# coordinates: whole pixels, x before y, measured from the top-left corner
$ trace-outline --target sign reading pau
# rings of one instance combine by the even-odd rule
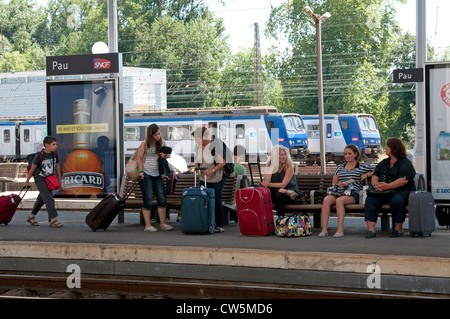
[[[406,69],[394,70],[394,83],[398,83],[417,82],[423,82],[423,68],[419,68],[415,69]]]
[[[86,74],[105,73],[119,73],[119,53],[109,53],[107,54],[79,55],[67,56],[56,56],[46,57],[46,72],[47,76],[68,75]]]

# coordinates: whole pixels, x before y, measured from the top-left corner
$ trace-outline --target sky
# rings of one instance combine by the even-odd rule
[[[224,7],[217,3],[217,0],[207,0],[209,10],[213,12],[218,16],[224,18],[225,31],[230,37],[229,43],[234,53],[240,49],[254,47],[254,23],[258,22],[259,26],[260,42],[262,53],[273,44],[281,46],[287,45],[264,37],[264,32],[265,24],[270,14],[271,7],[277,7],[289,0],[225,0],[226,6]],[[427,39],[436,50],[436,52],[440,52],[450,45],[450,37],[447,33],[450,28],[450,0],[426,0],[427,9]],[[402,29],[415,35],[416,31],[416,0],[408,0],[405,5],[397,4],[397,19]],[[46,5],[49,0],[36,0],[39,5]]]

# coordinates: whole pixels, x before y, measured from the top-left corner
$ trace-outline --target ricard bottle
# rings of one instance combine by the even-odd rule
[[[62,193],[65,195],[99,195],[104,194],[104,165],[101,159],[91,150],[90,135],[88,124],[90,124],[90,101],[86,99],[78,99],[73,102],[74,124],[74,128],[80,132],[74,133],[73,144],[74,150],[65,157],[62,166]]]

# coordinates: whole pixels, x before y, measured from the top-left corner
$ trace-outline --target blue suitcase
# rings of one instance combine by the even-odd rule
[[[183,233],[215,233],[215,193],[214,189],[202,187],[196,187],[197,182],[196,173],[195,171],[195,187],[188,188],[184,188],[181,199],[181,215],[180,228]]]

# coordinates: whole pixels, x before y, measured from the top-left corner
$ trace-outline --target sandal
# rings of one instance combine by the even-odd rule
[[[53,228],[59,228],[63,227],[63,224],[57,221],[58,220],[53,220],[55,221],[50,222],[50,227]]]
[[[31,224],[31,226],[40,226],[39,224],[35,219],[35,217],[28,217],[27,222]]]
[[[333,236],[335,238],[340,238],[344,237],[344,233],[340,233],[336,232]]]
[[[318,237],[324,238],[328,236],[328,233],[326,232],[322,232],[318,234]]]
[[[222,233],[226,230],[225,229],[220,227],[216,227],[215,229],[215,233]]]

